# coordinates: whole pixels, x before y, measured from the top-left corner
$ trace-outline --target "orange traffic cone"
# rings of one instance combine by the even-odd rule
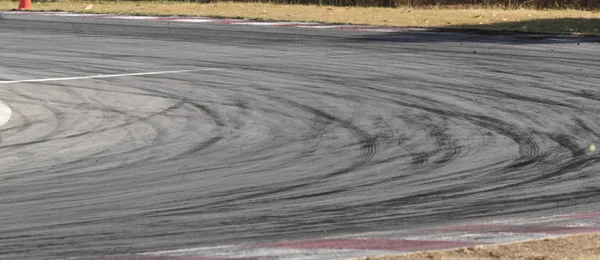
[[[32,5],[31,0],[20,0],[20,1],[19,5],[18,10],[27,10],[32,9]]]

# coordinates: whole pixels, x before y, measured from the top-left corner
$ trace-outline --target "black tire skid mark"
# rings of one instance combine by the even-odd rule
[[[585,155],[586,153],[585,149],[582,148],[577,142],[576,138],[566,134],[557,133],[553,134],[549,134],[549,138],[557,143],[571,152],[572,157],[577,157]]]
[[[373,138],[377,140],[382,139],[382,141],[393,143],[396,143],[397,140],[395,132],[393,127],[386,121],[381,117],[377,117],[374,121],[374,126],[379,129],[385,129],[382,133],[375,135]]]
[[[468,215],[469,219],[478,220],[484,217],[490,217],[513,216],[516,214],[524,214],[534,212],[541,212],[547,210],[555,210],[567,206],[574,201],[578,201],[587,200],[587,204],[595,202],[590,198],[596,198],[596,203],[600,195],[600,189],[591,189],[584,191],[580,191],[550,195],[539,195],[534,198],[506,199],[501,196],[497,197],[496,200],[477,200],[471,203],[456,204],[450,203],[444,209],[426,213],[426,215],[418,215],[414,216],[408,215],[402,215],[402,221],[417,221],[421,223],[425,221],[446,221],[455,217]],[[459,198],[466,195],[460,194],[452,198]]]
[[[431,162],[424,167],[429,170],[440,168],[456,159],[460,153],[460,149],[456,144],[456,142],[451,135],[447,133],[448,129],[443,125],[446,121],[446,117],[442,117],[442,123],[436,123],[431,120],[423,120],[430,118],[426,117],[421,120],[417,120],[421,123],[423,129],[427,132],[428,138],[433,138],[437,147],[433,147],[433,150],[429,152],[423,152],[416,154],[412,154],[418,156],[413,158],[413,164],[417,163],[421,166],[427,162]],[[429,159],[435,156],[440,155],[436,160],[433,161]],[[425,125],[423,122],[431,122]]]
[[[411,158],[410,168],[419,168],[427,162],[428,162],[428,158],[425,153],[420,152],[416,152],[416,147],[418,147],[418,144],[412,144],[414,143],[408,144],[411,139],[410,137],[404,136],[397,141],[397,145],[403,147],[408,153]],[[418,126],[419,124],[415,119],[405,115],[397,116],[409,125],[413,125]]]
[[[339,126],[349,130],[359,141],[362,146],[361,148],[362,154],[361,159],[350,166],[346,168],[329,173],[326,178],[333,177],[353,171],[359,167],[366,165],[376,153],[377,149],[377,144],[374,138],[369,133],[347,121],[340,119],[315,108],[289,100],[277,97],[270,97],[272,98],[301,109],[315,116],[319,120],[325,119],[328,122],[337,122]]]
[[[310,149],[314,149],[319,146],[320,142],[324,136],[338,128],[340,124],[336,125],[333,125],[327,116],[323,117],[317,116],[312,119],[312,125],[308,125],[312,130],[312,132],[308,133],[301,138],[304,140],[318,140]],[[283,111],[279,111],[275,109],[268,108],[264,107],[266,108],[261,108],[261,111],[268,113],[279,115],[286,117],[293,117],[292,115],[284,113]],[[270,97],[275,100],[280,100],[280,97]],[[306,86],[313,88],[315,87],[311,85]],[[331,96],[338,97],[337,95],[331,94]],[[312,93],[317,91],[308,91]]]
[[[273,195],[280,193],[304,188],[313,184],[311,183],[303,183],[295,184],[289,183],[292,185],[286,185],[275,188],[271,187],[271,185],[266,185],[247,187],[232,189],[221,192],[217,192],[208,197],[204,196],[193,201],[203,202],[210,198],[218,198],[218,201],[201,204],[183,206],[157,210],[152,211],[147,217],[162,217],[171,216],[192,215],[210,212],[216,210],[220,210],[224,208],[228,210],[234,210],[234,204],[238,204],[242,203],[245,206],[252,203],[251,200],[266,196]],[[256,203],[265,203],[263,200]]]
[[[478,115],[460,114],[452,111],[415,105],[395,100],[389,100],[401,105],[434,113],[444,117],[447,116],[451,116],[457,118],[462,118],[474,124],[475,125],[510,138],[519,145],[519,149],[520,157],[505,169],[501,169],[501,172],[510,171],[517,169],[528,168],[535,166],[550,155],[546,154],[539,154],[539,147],[534,137],[526,132],[500,120],[485,116]],[[396,178],[392,178],[392,180],[397,180],[402,178],[400,177]],[[493,175],[499,172],[498,171],[494,171]],[[489,166],[484,166],[482,170],[483,170]],[[448,188],[452,190],[454,188]],[[474,193],[480,193],[479,191]]]
[[[600,138],[600,132],[591,127],[587,124],[586,125],[585,121],[580,118],[576,116],[573,117],[573,118],[577,126],[589,133],[592,133],[596,138]],[[600,96],[599,99],[597,100],[600,100]]]
[[[540,182],[544,182],[544,184],[551,184],[550,180],[568,173],[577,171],[600,162],[600,158],[582,156],[585,154],[577,144],[572,136],[558,134],[550,138],[570,150],[573,154],[573,158],[566,162],[561,164],[554,170],[550,170],[545,174],[524,180],[488,189],[468,192],[465,187],[450,187],[441,189],[445,193],[432,192],[428,191],[402,198],[394,199],[389,201],[406,205],[406,203],[419,203],[419,201],[447,200],[480,194],[501,191],[505,191],[509,189],[517,189],[525,185]],[[502,176],[504,172],[514,171],[516,167],[521,167],[521,162],[517,161],[507,168],[502,168],[493,172],[490,176]],[[531,162],[523,165],[529,166],[541,157],[546,156],[527,156],[523,162]],[[500,202],[492,202],[501,205],[505,205],[508,203],[517,203],[513,200],[504,200]],[[479,204],[474,206],[470,205],[466,208],[486,208]],[[556,199],[555,202],[561,202],[568,201],[568,199]],[[531,202],[532,199],[524,199],[518,201],[524,201]],[[422,185],[432,183],[422,183],[420,179],[418,183]],[[485,206],[491,206],[486,200]],[[554,181],[556,182],[565,181],[562,179]],[[535,209],[525,211],[528,212],[535,211]],[[584,176],[573,178],[586,178]],[[539,198],[535,200],[545,201]],[[597,191],[598,195],[600,195],[600,191]],[[390,206],[395,205],[399,204],[390,204]],[[408,185],[411,183],[402,183]],[[512,214],[517,212],[511,211]],[[471,185],[476,185],[472,182]],[[483,216],[489,216],[484,214]]]
[[[376,140],[370,134],[358,127],[348,122],[337,118],[317,109],[286,100],[285,102],[300,108],[316,116],[315,120],[321,125],[331,122],[338,122],[337,126],[347,129],[356,136],[362,146],[363,154],[360,160],[349,167],[330,173],[326,176],[322,177],[310,177],[301,179],[288,184],[282,183],[278,184],[274,189],[272,185],[256,186],[226,191],[221,194],[213,194],[210,196],[220,198],[223,196],[230,196],[235,193],[235,198],[224,200],[220,200],[214,203],[171,209],[167,211],[153,212],[152,217],[186,214],[197,214],[205,211],[200,208],[214,206],[221,207],[225,204],[230,203],[238,203],[241,201],[247,201],[283,192],[290,192],[308,187],[319,181],[352,171],[359,167],[367,164],[372,159],[376,152]],[[303,199],[327,195],[342,192],[347,189],[341,188],[342,189],[331,190],[307,194],[287,196],[284,200],[297,199]],[[314,126],[313,129],[320,129],[319,134],[322,135],[333,129],[322,128]],[[251,193],[246,195],[239,195],[245,193]]]
[[[401,146],[407,139],[403,136],[397,136],[396,130],[386,121],[381,117],[377,117],[374,121],[375,128],[380,129],[384,129],[384,131],[373,136],[373,137],[378,143],[389,146]],[[376,160],[371,160],[368,165],[374,165],[384,163],[392,162],[400,158],[408,157],[406,155],[389,155],[388,157]]]
[[[415,118],[406,115],[398,116],[404,121],[411,125],[417,126],[427,133],[428,138],[431,138],[435,140],[436,147],[432,150],[428,152],[417,152],[415,151],[419,144],[406,144],[407,140],[402,140],[402,142],[398,142],[398,145],[403,147],[410,155],[412,157],[412,161],[410,167],[416,170],[423,171],[427,171],[442,167],[457,158],[460,153],[460,149],[456,144],[451,135],[446,133],[448,129],[432,121],[428,115],[423,114]],[[431,158],[441,154],[442,155],[430,164],[430,158]],[[442,116],[442,118],[446,118],[446,116]]]
[[[219,137],[213,137],[186,151],[177,154],[167,159],[163,158],[161,159],[153,157],[149,157],[142,160],[131,161],[131,162],[120,164],[116,166],[100,170],[98,170],[107,174],[116,170],[126,169],[132,166],[144,164],[158,163],[174,159],[178,159],[187,156],[213,145],[223,138]],[[149,121],[154,117],[164,115],[181,108],[190,102],[187,100],[179,100],[178,102],[162,110],[140,118],[136,118],[124,124],[118,126],[119,129],[126,129],[126,127],[134,124],[140,122],[147,124],[157,131],[156,137],[154,141],[156,143],[158,139],[166,135],[165,131],[151,122]],[[126,151],[125,153],[134,153],[155,147],[161,146],[159,143],[141,147],[135,149]],[[110,158],[118,158],[121,156],[117,154],[109,154],[100,158],[108,160]],[[117,128],[115,126],[111,129]],[[132,130],[125,130],[129,132]]]
[[[435,138],[439,149],[443,154],[440,158],[435,161],[435,167],[438,168],[448,164],[458,157],[460,153],[461,149],[457,146],[456,141],[451,135],[447,133],[448,129],[436,126],[433,126],[431,130],[430,135]]]
[[[545,174],[519,182],[504,186],[502,188],[512,188],[524,185],[543,181],[547,181],[553,178],[555,178],[570,172],[575,172],[580,170],[586,167],[600,162],[600,157],[594,157],[580,156],[572,159],[560,165],[554,170],[552,170]],[[490,191],[497,190],[494,189]]]
[[[155,161],[157,162],[172,161],[180,160],[191,156],[214,145],[226,137],[220,136],[215,136],[196,144],[194,144],[192,148],[187,149],[172,156],[165,157],[165,156],[159,160]]]
[[[13,114],[16,114],[24,121],[19,123],[21,124],[10,127],[1,129],[0,134],[4,132],[15,131],[16,133],[20,133],[31,127],[33,124],[29,118],[24,115],[21,111],[13,109],[11,109]],[[10,147],[5,146],[0,143],[0,150],[1,152],[5,152],[10,150]]]
[[[562,165],[557,169],[546,174],[522,181],[487,189],[474,191],[468,191],[468,186],[456,185],[445,187],[439,187],[434,190],[430,191],[419,192],[411,195],[399,198],[395,198],[378,202],[381,206],[403,206],[419,204],[434,201],[444,201],[481,194],[516,189],[524,185],[545,181],[545,185],[550,183],[546,182],[551,179],[562,175],[569,172],[577,171],[587,166],[600,162],[600,158],[580,157]],[[511,203],[526,202],[531,205],[532,198],[520,199],[504,199],[498,198],[500,202],[497,200],[487,200],[481,203],[476,203],[476,205],[456,205],[457,208],[466,208],[471,209],[486,208],[486,210],[492,212],[489,208],[492,204],[497,204],[501,207]],[[565,198],[563,199],[557,199],[554,201],[569,201]],[[536,211],[536,209],[531,209],[526,212]],[[596,194],[600,196],[600,189]],[[501,169],[501,173],[507,169]],[[475,183],[471,183],[468,185],[475,185]],[[459,214],[464,214],[464,211]],[[490,180],[492,183],[494,180]],[[491,215],[497,215],[496,213]]]
[[[526,200],[513,203],[509,203],[503,202],[506,204],[492,202],[488,203],[479,203],[474,205],[468,204],[462,204],[451,207],[446,207],[441,210],[431,211],[424,214],[404,214],[400,215],[395,219],[401,219],[401,223],[431,223],[442,222],[447,223],[448,220],[474,221],[475,222],[479,221],[483,218],[490,217],[499,218],[506,217],[510,218],[516,215],[523,214],[545,212],[559,210],[563,208],[568,211],[569,205],[566,201],[573,201],[576,199],[580,199],[592,197],[598,197],[600,192],[586,192],[570,200],[562,200],[563,204],[559,202],[542,204],[536,201],[536,203],[530,203]],[[400,221],[393,219],[385,223],[394,224],[398,224]]]
[[[55,129],[47,134],[41,137],[34,141],[25,143],[26,145],[33,144],[41,143],[41,142],[53,140],[54,139],[47,139],[50,137],[55,136],[59,129]],[[24,98],[30,101],[34,101],[34,103],[40,103],[35,101],[45,102],[45,100],[33,97],[29,95],[15,93],[15,96],[19,96]],[[62,113],[57,109],[50,106],[45,105],[43,107],[52,112],[55,116],[55,118],[63,118]],[[86,104],[82,103],[67,103],[63,102],[63,104],[71,106],[72,109],[79,109]],[[23,125],[29,127],[33,124],[27,118],[26,116],[19,111],[14,111],[13,109],[13,113],[17,113],[27,121]],[[81,100],[82,96],[72,91],[68,91],[74,95],[80,98],[77,100]],[[80,122],[86,119],[85,117],[79,117],[76,122]],[[72,86],[67,86],[62,89],[67,90]],[[17,131],[21,132],[27,128],[18,128],[21,129]],[[12,145],[6,147],[14,147],[19,145]],[[112,110],[113,113],[117,111]],[[60,124],[59,122],[57,128]]]
[[[235,114],[237,114],[241,116],[243,118],[248,116],[248,110],[250,110],[250,108],[246,102],[240,98],[235,98],[233,105],[239,112]],[[232,123],[232,127],[237,130],[243,129],[241,128],[244,127],[246,123],[242,120],[234,120]]]
[[[452,139],[452,135],[445,133],[448,131],[447,127],[442,127],[435,123],[423,125],[425,119],[431,121],[427,115],[423,114],[419,119],[412,118],[408,116],[399,116],[404,121],[409,122],[413,125],[421,126],[427,132],[429,136],[435,139],[438,147],[434,150],[430,152],[413,152],[410,146],[404,146],[413,158],[412,167],[419,168],[425,166],[429,168],[438,168],[450,163],[460,155],[461,148],[456,145],[456,140]],[[398,100],[387,98],[382,99],[396,104],[402,107],[407,107],[438,115],[443,119],[452,118],[460,118],[464,115],[450,110],[444,110],[435,108],[431,108],[424,105],[438,105],[440,102],[426,97],[419,96],[412,94],[396,92],[373,88],[368,88],[388,95],[397,96],[403,98],[409,97],[416,100],[420,100],[424,104],[413,104]],[[427,164],[430,160],[430,158],[440,153],[444,153],[441,157],[434,161],[434,165]],[[447,123],[447,120],[442,121]]]
[[[84,136],[90,134],[96,134],[117,129],[125,129],[128,133],[126,137],[119,141],[119,143],[124,143],[128,136],[132,136],[135,134],[126,128],[139,122],[147,124],[153,128],[157,129],[149,120],[153,117],[164,114],[182,107],[185,103],[185,101],[180,101],[160,111],[141,117],[137,117],[127,113],[107,107],[95,108],[96,109],[104,109],[113,112],[122,114],[129,118],[133,117],[133,119],[119,125],[100,128],[89,131],[70,135],[59,138],[60,139],[66,139]],[[105,161],[111,161],[120,160],[124,162],[127,158],[126,154],[106,154],[104,154],[112,149],[110,147],[83,158],[50,167],[43,169],[47,171],[47,175],[57,174],[69,170],[76,171],[82,168],[76,163],[88,161],[94,159],[98,160],[97,164],[101,164]],[[116,166],[87,172],[89,173],[103,173],[108,174],[111,172],[125,169],[131,166],[155,162],[157,158],[151,157],[142,160],[138,160],[126,163],[121,163]],[[39,140],[31,142],[11,145],[13,147],[19,147],[30,144],[44,142]],[[146,146],[127,151],[124,153],[129,153],[141,151],[147,149],[152,146]],[[158,129],[156,138],[160,138],[161,134],[160,128]],[[103,154],[106,155],[96,157],[96,156]]]
[[[56,120],[57,124],[51,131],[37,139],[41,139],[41,142],[37,142],[39,143],[43,142],[46,140],[52,140],[47,138],[49,138],[55,136],[59,131],[60,126],[62,125],[64,120],[64,116],[60,110],[53,107],[54,106],[47,105],[48,101],[43,99],[38,98],[25,94],[16,92],[13,92],[16,96],[32,101],[36,103],[40,103],[43,108],[51,112]]]
[[[449,199],[453,197],[464,196],[465,187],[461,186],[452,186],[450,187],[438,187],[432,190],[421,192],[416,193],[406,196],[399,198],[394,198],[378,201],[378,205],[386,207],[404,206],[409,205],[420,204],[429,202],[442,200]]]
[[[574,96],[581,97],[588,99],[591,99],[596,101],[600,101],[600,92],[595,91],[591,90],[586,90],[572,91],[567,90],[563,91],[560,92],[564,92],[562,93],[572,95]]]
[[[489,93],[485,94],[494,98],[506,99],[510,99],[529,103],[538,104],[545,106],[554,107],[564,107],[572,109],[578,109],[578,107],[568,103],[561,102],[544,99],[537,97],[533,97],[522,95],[515,93],[511,93],[498,90],[488,90]]]
[[[492,131],[506,136],[510,138],[518,144],[519,144],[521,157],[516,160],[511,166],[516,168],[519,167],[531,166],[545,157],[544,155],[539,155],[539,148],[535,139],[524,134],[525,132],[514,127],[510,127],[508,130],[502,128],[507,124],[503,122],[495,122],[494,119],[488,117],[461,115],[463,116],[459,116],[467,119],[476,125],[481,126]],[[314,114],[332,121],[336,119],[329,115],[324,114],[320,111],[314,111],[314,109],[306,108],[300,105],[300,107]],[[434,134],[432,135],[438,135],[440,130],[432,130]],[[439,112],[434,109],[429,109],[429,112]],[[444,110],[443,116],[449,115]],[[439,140],[438,143],[444,143],[444,140]],[[417,108],[423,108],[422,106]],[[455,152],[450,154],[456,154]]]
[[[347,129],[351,129],[359,139],[362,144],[363,144],[362,149],[364,152],[363,156],[357,166],[361,166],[367,164],[373,157],[376,153],[377,149],[377,145],[375,140],[369,133],[347,121],[342,121],[341,126]]]
[[[236,155],[236,159],[238,157],[245,158],[251,156],[261,155],[274,149],[282,146],[286,144],[279,144],[281,145],[274,146],[270,145],[258,147],[258,148],[247,151],[243,151],[242,153]],[[230,120],[227,124],[223,123],[218,125],[220,128],[240,130],[246,123],[242,120]],[[220,104],[226,106],[232,106],[243,111],[243,115],[247,117],[248,115],[247,110],[251,109],[246,103],[239,99],[231,104]],[[256,108],[263,112],[273,114],[280,115],[284,117],[291,117],[282,111],[277,110],[264,107],[266,108]],[[240,165],[262,159],[266,159],[271,157],[271,155],[266,155],[262,158],[255,158],[247,160],[237,161],[229,161],[228,164],[240,164]],[[211,113],[214,120],[220,122],[224,122],[223,118],[217,113],[211,109]],[[222,140],[228,136],[220,136]],[[204,105],[203,104],[204,108],[209,108]],[[205,109],[199,109],[203,111]]]
[[[519,145],[519,151],[520,157],[515,160],[508,168],[516,169],[517,168],[532,167],[541,162],[545,158],[549,156],[548,154],[540,154],[539,145],[533,136],[527,132],[516,127],[512,126],[508,123],[501,120],[486,116],[476,115],[471,115],[464,118],[476,125],[507,137],[511,139]]]
[[[479,216],[473,216],[475,217],[498,216],[541,211],[542,210],[560,208],[563,202],[565,206],[576,201],[588,200],[586,202],[595,201],[600,201],[600,189],[596,188],[591,188],[584,190],[580,190],[572,192],[547,195],[538,195],[530,197],[516,199],[499,197],[493,200],[487,200],[484,202],[476,201],[459,207],[470,211],[477,212],[477,209],[488,208],[485,212],[480,212]],[[499,209],[503,210],[502,215],[493,209]]]
[[[110,148],[106,148],[106,149],[96,152],[90,155],[85,158],[80,158],[70,161],[62,163],[56,164],[35,168],[28,168],[28,170],[41,171],[43,170],[47,175],[51,175],[55,173],[60,173],[64,171],[68,171],[72,170],[81,169],[81,167],[77,164],[81,162],[89,162],[93,157],[98,159],[104,157],[95,157],[111,150]],[[80,137],[90,132],[81,132],[83,133],[74,134],[64,138],[55,138],[47,140],[37,140],[23,144],[23,143],[15,145],[11,148],[17,149],[23,146],[51,141],[54,141],[58,139],[64,140],[70,138]],[[81,110],[87,109],[96,111],[100,110],[106,112],[115,113],[124,113],[120,111],[112,109],[105,109],[90,105],[91,104],[80,103],[82,104],[76,106],[74,109]],[[117,145],[125,140],[129,136],[134,135],[128,130],[127,136],[122,139]],[[24,177],[22,175],[18,177]]]
[[[209,138],[199,143],[195,144],[190,148],[171,156],[164,157],[158,162],[168,161],[179,160],[193,155],[205,149],[214,145],[226,137],[222,135],[218,135]],[[226,124],[224,120],[221,115],[209,107],[203,104],[184,99],[180,107],[176,107],[178,108],[182,107],[186,104],[188,104],[200,111],[204,114],[208,115],[217,127],[217,131],[226,127]],[[176,108],[172,109],[175,110]]]
[[[45,142],[53,140],[52,136],[53,137],[60,133],[60,129],[64,123],[65,118],[63,113],[58,109],[48,104],[48,101],[25,94],[21,93],[16,90],[11,91],[14,95],[14,96],[23,98],[26,100],[32,101],[35,103],[42,103],[41,106],[52,113],[56,122],[56,126],[49,132],[33,141],[27,142],[26,141],[25,145],[46,143]],[[19,111],[14,111],[13,109],[13,113],[17,113],[26,121],[22,126],[17,127],[19,132],[33,126],[33,123],[23,114]],[[14,145],[8,145],[0,146],[2,153],[6,155],[6,154],[19,149],[23,145],[18,144]],[[32,161],[43,154],[29,154],[24,157],[27,157],[27,161]],[[27,176],[21,174],[17,176],[10,176],[3,179],[8,180],[25,177]],[[75,93],[70,93],[75,96],[80,97],[80,95],[76,95]],[[26,162],[21,161],[21,164],[26,163]],[[6,173],[10,173],[7,170]]]
[[[587,166],[589,166],[600,162],[600,157],[586,157],[580,156],[566,162],[558,166],[557,166],[555,170],[551,170],[547,173],[531,178],[500,186],[488,189],[476,191],[477,192],[464,192],[460,194],[444,197],[444,199],[448,199],[457,198],[461,196],[467,196],[479,194],[484,193],[496,192],[501,191],[506,191],[512,189],[518,189],[523,186],[526,185],[539,182],[544,182],[545,185],[553,183],[548,181],[550,180],[563,175],[570,172],[575,172],[580,170]],[[499,173],[504,172],[511,169],[502,169]],[[559,182],[563,180],[555,180],[555,182]]]
[[[437,174],[433,177],[429,177],[421,176],[418,180],[406,181],[402,182],[403,185],[431,185],[443,183],[447,182],[449,179],[458,180],[462,180],[476,176],[483,173],[489,173],[491,168],[500,166],[505,163],[501,161],[495,163],[474,168]],[[395,181],[402,178],[391,178],[387,181]],[[498,171],[496,170],[492,173],[497,173]],[[498,169],[503,169],[502,167]]]
[[[516,159],[514,163],[508,167],[515,168],[532,167],[539,163],[545,158],[549,156],[548,154],[540,154],[539,146],[533,135],[506,122],[488,116],[464,113],[460,113],[454,110],[426,106],[389,98],[383,98],[402,107],[408,107],[439,115],[439,116],[453,118],[463,118],[478,126],[508,137],[518,144],[520,157]],[[436,104],[436,101],[428,98],[405,93],[402,93],[403,96],[422,101],[426,104]],[[373,89],[389,95],[398,96],[398,93],[377,89]],[[563,105],[561,102],[556,105]],[[527,129],[532,132],[534,129]],[[546,104],[546,102],[539,101]],[[417,158],[421,158],[419,155]]]
[[[113,162],[118,161],[125,162],[128,157],[126,154],[105,154],[113,149],[109,147],[94,153],[86,157],[63,163],[50,166],[50,168],[44,168],[48,175],[56,174],[66,171],[76,171],[81,170],[81,166],[77,164],[95,159],[97,163],[92,163],[91,167],[99,165],[107,161]],[[98,106],[98,101],[96,105],[90,104],[81,104],[78,109],[85,109],[96,110],[113,113],[120,114],[128,118],[133,118],[132,120],[128,120],[124,123],[116,126],[106,127],[85,132],[74,134],[60,138],[64,140],[67,139],[81,137],[90,134],[113,130],[118,128],[126,131],[128,133],[119,142],[111,147],[118,146],[125,143],[128,138],[136,134],[126,127],[139,122],[145,123],[154,128],[153,126],[142,119],[122,111],[106,106]],[[146,163],[153,160],[155,158],[146,158],[148,159],[127,163],[122,163],[117,167],[109,168],[115,170],[124,169],[132,165],[139,163]],[[142,147],[126,151],[126,153],[131,153],[147,149],[147,147]],[[88,172],[90,173],[103,172],[110,169],[105,169]]]

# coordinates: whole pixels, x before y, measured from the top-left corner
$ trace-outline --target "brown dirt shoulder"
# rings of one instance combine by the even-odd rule
[[[502,259],[544,260],[573,259],[600,259],[600,234],[595,233],[591,234],[581,234],[549,238],[506,244],[478,246],[446,250],[429,251],[398,255],[358,258],[362,260],[432,260],[455,259],[459,260]]]

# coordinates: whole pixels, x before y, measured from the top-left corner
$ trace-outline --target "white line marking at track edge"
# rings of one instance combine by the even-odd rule
[[[202,71],[206,71],[221,70],[217,68],[205,68],[203,69],[182,70],[170,71],[166,71],[146,72],[136,73],[116,74],[96,75],[90,76],[68,77],[55,78],[35,79],[16,80],[10,81],[0,81],[0,84],[23,83],[50,82],[48,81],[64,81],[86,79],[109,78],[119,77],[136,76],[154,75],[165,74],[173,74],[193,72]]]

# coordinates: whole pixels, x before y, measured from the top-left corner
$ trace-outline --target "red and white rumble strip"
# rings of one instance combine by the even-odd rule
[[[275,27],[292,27],[302,29],[325,29],[334,30],[357,31],[385,33],[419,32],[424,33],[430,32],[439,33],[452,34],[461,32],[440,31],[433,28],[418,28],[391,26],[350,25],[344,25],[323,23],[305,22],[287,22],[283,21],[277,22],[264,22],[241,19],[229,19],[205,17],[187,17],[143,16],[96,14],[73,13],[67,12],[39,12],[17,11],[0,11],[0,15],[4,14],[21,15],[31,15],[84,18],[95,19],[108,19],[131,20],[158,22],[193,23],[232,25]],[[566,43],[571,42],[579,42],[588,38],[587,41],[598,41],[598,37],[590,37],[573,35],[551,36],[546,35],[541,38],[552,41]],[[541,35],[531,34],[537,37]]]
[[[270,243],[254,243],[205,247],[153,252],[134,255],[129,255],[83,258],[77,259],[120,260],[126,259],[141,260],[188,260],[251,259],[255,260],[268,259],[308,260],[315,259],[346,259],[391,254],[398,254],[429,250],[446,249],[479,245],[506,243],[552,237],[571,234],[600,232],[600,211],[590,213],[559,215],[539,218],[509,219],[485,222],[478,222],[462,225],[433,227],[385,232],[377,232],[302,240],[283,241]]]

